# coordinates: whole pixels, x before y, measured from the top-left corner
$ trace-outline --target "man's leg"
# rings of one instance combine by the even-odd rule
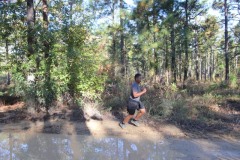
[[[130,114],[126,116],[123,121],[124,124],[128,123],[129,121],[133,116],[134,115],[130,115]]]
[[[119,124],[121,128],[125,128],[127,126],[125,126],[134,115],[135,111],[135,109],[127,109],[128,113],[128,114],[124,119],[123,121],[119,123]]]
[[[138,120],[146,113],[146,110],[143,103],[140,101],[139,102],[139,111],[137,115],[137,116],[133,119],[137,121]]]
[[[137,115],[134,119],[131,120],[131,123],[135,125],[135,126],[139,126],[138,120],[146,113],[146,110],[144,106],[140,101],[139,103],[139,111]]]
[[[137,116],[133,119],[138,120],[146,113],[146,109],[144,108],[140,109],[139,110],[139,111],[137,115]]]

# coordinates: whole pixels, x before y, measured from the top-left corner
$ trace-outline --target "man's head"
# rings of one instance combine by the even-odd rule
[[[142,82],[141,81],[141,74],[139,73],[138,72],[135,76],[135,81],[138,83]]]

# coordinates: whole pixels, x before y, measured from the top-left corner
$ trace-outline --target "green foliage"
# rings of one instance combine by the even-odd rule
[[[52,14],[53,21],[49,21],[50,26],[48,30],[44,29],[43,23],[40,19],[41,11],[36,8],[37,17],[35,23],[32,34],[36,35],[33,43],[34,53],[30,58],[26,55],[28,46],[27,39],[27,25],[22,17],[26,17],[26,5],[19,1],[21,4],[12,4],[10,5],[0,4],[2,14],[1,15],[1,40],[7,37],[9,41],[9,46],[13,46],[13,50],[11,50],[10,61],[12,81],[14,85],[10,92],[12,94],[23,97],[26,100],[32,100],[36,103],[49,108],[54,100],[60,99],[65,92],[71,92],[74,99],[78,99],[79,103],[83,99],[87,97],[88,99],[95,100],[100,98],[101,93],[104,89],[104,84],[106,77],[105,73],[98,73],[99,66],[102,64],[103,59],[102,55],[97,53],[98,41],[87,37],[92,36],[89,28],[87,19],[83,19],[82,23],[77,23],[69,11],[70,7],[65,6],[60,2],[49,2],[49,14]],[[72,8],[75,14],[83,13],[82,12],[81,2],[75,2],[80,4]],[[30,75],[34,77],[34,82],[28,82],[26,78]],[[49,56],[45,55],[46,47],[46,42],[49,46]],[[62,19],[62,23],[57,22],[58,17]],[[18,14],[13,11],[18,9]]]
[[[127,105],[128,100],[129,98],[130,90],[129,85],[126,84],[130,83],[126,80],[121,80],[121,78],[119,77],[114,78],[116,79],[110,79],[110,78],[106,80],[106,83],[104,91],[102,95],[102,97],[104,104],[103,104],[105,109],[114,111],[124,109]]]
[[[172,115],[172,119],[179,122],[183,121],[187,121],[187,119],[189,116],[190,110],[188,106],[186,105],[186,101],[180,100],[182,101],[176,101],[173,106]]]
[[[178,88],[176,84],[174,83],[172,83],[170,87],[173,92],[177,92],[178,90]]]
[[[224,81],[223,81],[219,84],[219,88],[224,89],[224,88],[228,88],[228,84]]]
[[[10,93],[10,95],[14,95],[23,97],[26,96],[27,91],[26,88],[27,85],[23,74],[20,72],[14,73],[14,76],[12,78],[13,84],[14,82],[14,86],[15,87],[11,88]]]
[[[153,116],[156,116],[162,118],[168,118],[172,113],[173,106],[174,102],[172,100],[163,98],[161,99],[153,106],[151,103],[152,102],[147,102],[146,105],[147,106],[149,107],[149,114]]]
[[[238,86],[238,82],[237,75],[235,74],[230,74],[229,81],[230,84],[229,84],[231,88],[237,88]]]
[[[100,93],[102,92],[104,87],[105,75],[101,75],[97,73],[99,65],[100,65],[101,61],[101,55],[96,56],[96,52],[97,52],[93,45],[94,45],[94,42],[89,42],[91,43],[87,46],[83,44],[86,39],[87,33],[83,26],[73,26],[75,27],[70,27],[68,34],[67,49],[68,47],[67,54],[67,60],[68,68],[67,66],[68,80],[68,88],[71,94],[76,96],[77,97],[82,96],[87,97],[90,99],[96,99],[100,96],[96,93]]]
[[[106,107],[113,109],[125,107],[129,94],[128,78],[138,72],[143,73],[148,82],[158,76],[166,78],[166,74],[173,74],[173,71],[169,72],[174,63],[178,80],[183,72],[184,65],[188,63],[186,59],[185,51],[189,51],[189,65],[188,72],[191,72],[191,79],[187,85],[186,90],[182,91],[170,80],[166,86],[160,86],[157,94],[152,91],[143,99],[150,110],[150,115],[156,115],[166,118],[172,115],[174,109],[183,107],[183,113],[186,108],[184,100],[180,100],[176,97],[188,94],[192,96],[197,93],[207,99],[215,98],[219,95],[212,92],[220,90],[222,86],[227,89],[226,83],[214,84],[207,89],[200,86],[192,86],[195,80],[195,68],[200,68],[199,73],[204,74],[201,80],[213,78],[214,74],[224,75],[224,57],[222,40],[219,36],[220,26],[216,17],[205,15],[204,1],[189,1],[189,6],[185,8],[185,1],[150,1],[144,0],[136,1],[136,7],[132,8],[125,3],[119,11],[119,3],[115,1],[92,1],[88,3],[81,1],[75,1],[71,3],[62,0],[56,1],[48,1],[49,24],[47,29],[42,20],[42,14],[41,3],[34,7],[36,15],[33,29],[31,33],[34,37],[33,46],[34,52],[33,56],[27,56],[28,50],[28,25],[26,19],[27,9],[26,2],[22,0],[17,3],[7,4],[0,2],[0,39],[1,55],[0,59],[1,71],[11,72],[14,85],[10,93],[16,95],[34,99],[38,103],[49,107],[52,102],[59,99],[66,93],[70,93],[73,98],[81,104],[86,99],[91,101],[103,99]],[[238,54],[239,47],[235,47],[239,42],[237,25],[230,37],[230,49],[229,54],[233,57]],[[232,74],[230,78],[230,87],[237,88],[237,76]],[[109,98],[103,95],[110,90],[109,85],[114,85],[117,93],[110,93]],[[125,61],[126,73],[122,73],[122,56]],[[9,42],[9,59],[5,52],[6,42]],[[34,82],[27,82],[28,75],[33,75],[35,78]],[[203,13],[206,18],[202,20],[197,19]],[[49,45],[49,55],[45,55],[47,45]],[[210,69],[214,71],[210,77]],[[186,11],[189,17],[185,19]],[[123,19],[122,25],[118,22]]]

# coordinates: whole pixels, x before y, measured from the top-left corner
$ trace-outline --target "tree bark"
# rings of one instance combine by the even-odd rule
[[[181,43],[179,45],[179,80],[182,81],[182,51],[183,51]]]
[[[209,59],[210,63],[209,65],[210,69],[209,71],[210,71],[209,75],[210,77],[210,81],[212,81],[213,73],[213,50],[211,45],[210,50],[211,48],[210,57],[209,56],[210,60]]]
[[[27,21],[28,29],[27,34],[28,50],[27,56],[29,57],[34,54],[34,45],[33,47],[35,39],[34,38],[34,25],[35,21],[34,4],[33,0],[27,0]]]
[[[203,73],[205,73],[204,78],[206,82],[207,78],[207,70],[208,56],[208,51],[206,51],[205,56],[205,70],[204,68],[205,72]]]
[[[198,35],[196,32],[195,37],[195,45],[194,43],[195,47],[196,61],[195,66],[196,64],[195,68],[196,80],[199,81],[199,55],[198,51],[199,53],[198,49],[199,45],[198,47],[198,39],[197,35]]]
[[[120,0],[120,28],[121,26],[120,33],[120,43],[121,57],[122,73],[124,75],[126,75],[126,60],[124,48],[124,31],[123,33],[124,27],[123,12],[124,7],[123,6],[123,0]]]
[[[111,11],[112,17],[112,32],[111,30],[112,34],[111,32],[112,36],[112,42],[111,46],[112,58],[112,71],[114,77],[116,75],[115,70],[115,65],[117,64],[115,64],[117,56],[116,53],[116,37],[114,29],[115,19],[115,10],[116,0],[113,0],[112,5]]]
[[[213,50],[212,61],[212,72],[213,76],[212,77],[215,82],[215,52]]]
[[[42,10],[43,18],[43,27],[45,31],[46,34],[48,31],[48,27],[49,23],[48,18],[48,5],[47,0],[42,0],[43,5],[42,8],[43,12]],[[48,39],[45,39],[43,43],[44,45],[44,57],[47,58],[49,57],[49,51],[50,50],[49,46],[50,48],[49,44]]]
[[[47,94],[52,94],[51,91],[52,91],[51,88],[50,84],[51,74],[50,69],[51,71],[51,64],[52,60],[50,55],[49,54],[50,48],[49,39],[45,38],[44,42],[43,40],[44,47],[44,51],[45,65],[45,84],[48,89],[49,89]],[[48,4],[47,0],[42,0],[42,7],[43,21],[43,25],[44,31],[47,36],[48,33],[48,28],[49,24],[48,17]],[[45,96],[45,103],[47,111],[48,111],[50,103],[51,103],[51,100],[48,95],[46,98]]]
[[[153,43],[156,43],[156,33],[155,29],[157,22],[157,17],[156,4],[155,0],[154,0],[153,5],[153,25],[154,29],[153,36]],[[153,48],[154,60],[155,65],[154,63],[155,77],[156,75],[156,78],[159,73],[159,66],[158,68],[159,64],[158,55],[157,56],[156,48]]]
[[[202,70],[203,72],[202,63],[202,58],[200,58],[200,68],[199,66],[200,70],[200,76],[199,74],[200,77],[201,82],[202,80]]]
[[[225,57],[225,80],[228,81],[229,79],[229,60],[228,45],[228,9],[227,0],[224,0],[224,7],[225,23],[225,45],[224,49]]]
[[[165,72],[167,83],[168,85],[169,79],[169,72],[168,74],[169,70],[169,62],[168,55],[169,57],[168,53],[169,55],[168,48],[168,38],[166,35],[165,40],[166,40],[165,47],[165,51],[166,49],[165,54]]]
[[[6,62],[8,66],[9,64],[9,41],[6,37],[5,46],[6,44],[5,48],[6,46]],[[10,85],[10,80],[11,82],[10,77],[9,68],[6,69],[8,70],[6,84],[9,85]]]
[[[171,70],[174,84],[175,82],[176,84],[176,62],[175,58],[176,60],[175,55],[175,36],[174,25],[172,22],[171,27],[171,58],[172,56],[171,63]]]
[[[185,55],[184,70],[184,81],[187,80],[188,74],[187,76],[188,71],[189,63],[188,59],[189,61],[188,54],[188,47],[189,49],[188,44],[188,26],[189,28],[188,23],[189,16],[188,13],[188,0],[186,0],[185,3],[185,16],[184,31],[184,39]]]

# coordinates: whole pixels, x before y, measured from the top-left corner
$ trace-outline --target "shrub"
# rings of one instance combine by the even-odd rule
[[[237,88],[238,86],[237,81],[238,83],[237,76],[234,74],[230,74],[229,80],[229,84],[231,88]]]
[[[129,83],[125,81],[123,81],[119,78],[112,79],[110,78],[106,81],[109,82],[105,85],[105,89],[103,93],[102,92],[102,97],[101,97],[103,101],[105,109],[110,110],[120,110],[126,107],[128,99],[129,99],[130,89],[129,85],[126,85]]]
[[[24,75],[19,72],[15,73],[12,77],[12,80],[14,84],[14,87],[11,88],[9,92],[10,92],[10,95],[20,96],[22,97],[26,96],[27,92],[26,93],[27,88],[27,84],[25,80]],[[32,91],[31,89],[30,91]]]
[[[145,103],[145,104],[149,109],[148,108],[149,112],[150,115],[162,118],[168,118],[172,113],[173,106],[173,102],[171,100],[167,99],[163,98],[165,99],[162,99],[157,102],[152,102],[152,103],[148,101],[143,102]]]
[[[181,121],[185,121],[187,117],[188,117],[190,112],[189,107],[187,107],[186,102],[185,100],[177,100],[179,101],[175,101],[173,104],[173,108],[171,118],[174,120]]]

